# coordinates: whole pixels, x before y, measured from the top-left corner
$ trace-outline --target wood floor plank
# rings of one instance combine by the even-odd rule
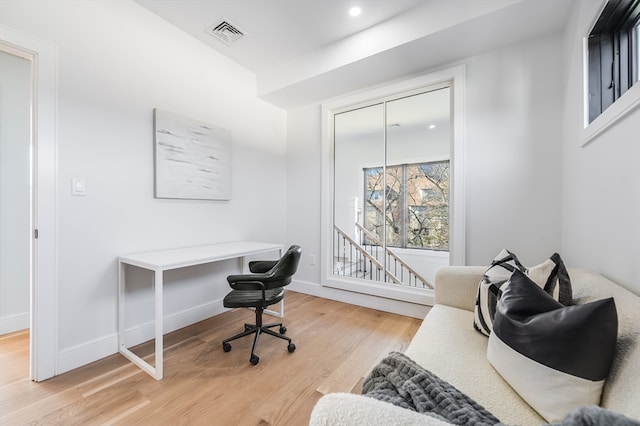
[[[83,399],[76,389],[71,387],[67,389],[57,392],[41,399],[34,399],[31,397],[27,403],[18,408],[10,405],[0,413],[0,424],[15,425],[21,425],[30,423],[63,407],[74,403]],[[2,398],[4,399],[5,394],[3,391]],[[37,384],[29,383],[35,386]]]
[[[419,320],[287,291],[284,320],[265,315],[265,322],[284,322],[297,349],[292,353],[287,352],[287,342],[267,335],[261,336],[256,352],[261,361],[255,366],[248,362],[253,337],[248,337],[234,341],[232,350],[226,354],[222,349],[221,341],[243,329],[243,324],[254,322],[254,312],[244,309],[232,310],[164,336],[164,379],[158,382],[118,354],[40,383],[28,381],[28,337],[22,336],[22,350],[16,350],[15,338],[0,337],[0,354],[20,372],[0,383],[0,424],[15,425],[29,424],[190,425],[307,425],[312,408],[325,392],[347,392],[358,390],[363,378],[379,360],[393,350],[403,352],[420,324]],[[137,353],[152,359],[153,341],[135,347]]]
[[[24,350],[26,344],[28,348],[29,338],[29,330],[22,330],[14,332],[5,334],[0,336],[0,355],[5,355],[10,353],[14,351],[20,351]]]
[[[399,342],[394,340],[376,339],[368,338],[358,342],[359,350],[351,350],[345,359],[317,389],[322,394],[354,389],[366,374],[370,373],[371,367],[376,364],[391,351],[397,351],[401,352],[406,348],[405,342]],[[396,316],[385,315],[375,326],[371,333],[377,333],[383,336],[390,335],[397,333],[414,335],[417,330],[418,325],[413,323],[407,323]]]
[[[0,393],[3,386],[24,379],[24,371],[29,369],[29,330],[22,330],[2,335],[0,335]]]

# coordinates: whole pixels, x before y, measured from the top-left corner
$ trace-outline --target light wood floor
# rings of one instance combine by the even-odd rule
[[[248,363],[251,339],[247,337],[234,342],[231,352],[223,353],[221,340],[238,332],[244,322],[253,322],[253,312],[244,309],[230,311],[169,334],[165,336],[165,379],[156,381],[118,354],[40,383],[31,382],[28,378],[28,332],[18,332],[0,337],[0,425],[46,424],[81,425],[115,424],[134,425],[306,425],[313,406],[325,392],[360,392],[362,380],[374,365],[390,351],[404,351],[420,324],[419,320],[328,300],[289,291],[286,297],[285,325],[297,348],[294,353],[287,353],[287,343],[271,336],[261,336],[256,353],[260,356],[259,364],[254,366]],[[135,349],[138,354],[151,354],[152,344],[145,344]]]

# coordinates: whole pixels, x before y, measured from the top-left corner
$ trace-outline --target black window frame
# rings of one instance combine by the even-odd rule
[[[588,123],[592,122],[638,81],[639,73],[638,66],[639,60],[636,31],[640,20],[640,0],[608,0],[603,10],[588,37]]]

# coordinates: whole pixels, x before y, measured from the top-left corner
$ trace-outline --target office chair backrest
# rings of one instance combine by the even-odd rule
[[[272,269],[264,274],[266,278],[258,280],[263,282],[266,288],[273,288],[286,286],[292,281],[292,277],[297,270],[301,256],[301,247],[297,245],[292,245],[272,268]]]

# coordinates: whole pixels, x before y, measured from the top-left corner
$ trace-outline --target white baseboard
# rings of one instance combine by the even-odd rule
[[[70,348],[60,350],[58,354],[58,363],[55,374],[60,374],[106,357],[118,352],[118,336],[116,332],[105,337]],[[227,310],[222,303],[222,298],[199,306],[165,316],[164,321],[164,334],[168,333],[221,313]],[[125,339],[128,348],[150,340],[154,338],[154,324],[153,321],[127,328]]]
[[[315,283],[295,280],[287,287],[293,291],[387,312],[422,319],[429,310],[430,306],[375,296],[323,286]],[[63,349],[58,352],[58,363],[55,374],[61,374],[111,355],[118,352],[118,337],[116,332],[110,335],[71,348]],[[164,334],[171,332],[226,311],[222,303],[222,298],[187,310],[165,316],[164,321]],[[126,347],[131,347],[150,340],[154,338],[154,325],[152,321],[126,329]]]
[[[25,313],[17,314],[0,317],[0,335],[9,333],[30,328],[30,312]]]
[[[431,306],[426,305],[397,300],[344,290],[337,289],[332,287],[323,286],[319,284],[309,282],[294,280],[288,287],[290,290],[315,296],[355,305],[410,317],[421,319],[425,317]]]

